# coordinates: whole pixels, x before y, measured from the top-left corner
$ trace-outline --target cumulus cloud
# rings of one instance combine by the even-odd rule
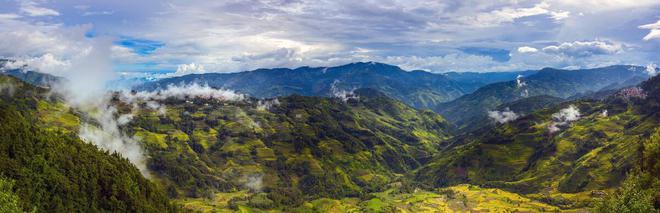
[[[171,75],[173,76],[181,76],[191,74],[199,74],[207,72],[204,66],[204,65],[193,63],[189,63],[191,64],[182,64],[177,67],[177,69],[174,74]]]
[[[14,58],[10,61],[5,64],[5,68],[10,69],[15,69],[26,68],[35,70],[43,72],[52,73],[58,74],[60,70],[65,70],[71,66],[70,61],[59,59],[51,53],[47,53],[43,55],[36,57],[20,57]]]
[[[561,130],[560,127],[568,125],[569,123],[577,120],[580,119],[580,113],[578,108],[573,105],[571,105],[568,107],[560,110],[559,112],[552,114],[552,123],[548,126],[548,130],[552,133],[556,132],[560,130]]]
[[[538,52],[538,49],[537,49],[533,47],[526,46],[522,46],[517,49],[518,52],[523,53],[531,53]]]
[[[639,26],[640,29],[648,29],[651,31],[642,39],[646,41],[656,39],[660,39],[660,20],[655,23],[648,24]]]
[[[558,45],[553,45],[545,47],[542,50],[547,53],[559,54],[566,55],[572,57],[588,57],[594,55],[614,54],[623,51],[624,46],[621,44],[608,41],[594,40],[596,41],[583,41],[565,42]]]
[[[520,116],[515,113],[508,108],[507,108],[503,111],[488,111],[488,114],[489,118],[490,118],[498,123],[506,123],[510,121],[512,121],[518,118]]]

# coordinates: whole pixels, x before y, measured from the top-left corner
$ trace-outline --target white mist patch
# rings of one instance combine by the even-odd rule
[[[139,169],[142,174],[148,178],[149,174],[146,164],[146,157],[142,148],[138,142],[121,131],[119,125],[130,122],[130,115],[119,116],[120,118],[116,118],[117,109],[110,107],[106,83],[112,80],[118,75],[112,70],[111,54],[112,41],[110,38],[96,37],[89,39],[85,38],[80,42],[85,44],[84,48],[80,48],[74,56],[62,63],[51,63],[59,66],[47,66],[37,64],[39,71],[60,75],[68,80],[51,86],[52,91],[62,95],[69,105],[80,110],[89,116],[89,120],[85,121],[80,125],[79,136],[81,140],[95,145],[101,149],[117,153],[126,158]],[[53,62],[47,54],[42,61]]]
[[[524,75],[523,77],[523,75],[518,75],[516,78],[517,86],[518,88],[522,88],[520,87],[526,86],[526,84],[523,80]]]
[[[272,107],[281,105],[280,104],[279,99],[275,98],[276,99],[266,100],[259,100],[257,103],[257,107],[255,107],[259,110],[266,111],[271,109]]]
[[[524,76],[522,75],[518,75],[516,78],[516,86],[518,89],[522,89],[521,96],[526,97],[530,96],[529,95],[528,89],[526,88],[527,84],[524,80]]]
[[[0,83],[0,94],[6,94],[10,96],[13,96],[14,92],[15,94],[16,89],[14,85],[10,83]]]
[[[603,110],[600,115],[600,117],[607,117],[608,115],[608,110]]]
[[[137,100],[150,101],[161,101],[170,98],[181,100],[186,100],[196,98],[221,100],[226,101],[241,101],[246,97],[231,90],[219,89],[212,88],[207,85],[202,86],[195,83],[193,84],[178,86],[170,85],[165,89],[153,91],[142,91],[134,93],[124,91],[121,95],[120,100],[126,103],[133,103]]]
[[[652,63],[647,65],[645,70],[649,76],[653,77],[654,76],[658,74],[657,67],[657,65]]]
[[[344,102],[346,102],[349,100],[354,99],[358,100],[359,98],[360,97],[353,93],[355,89],[348,90],[344,90],[337,87],[337,84],[341,82],[339,80],[335,80],[331,85],[330,92],[333,97],[338,98]]]
[[[127,124],[133,119],[134,115],[132,114],[123,114],[118,117],[117,120],[118,125],[123,126]]]
[[[248,188],[251,192],[258,193],[256,192],[261,192],[263,187],[263,174],[250,174],[245,177],[244,186]]]
[[[155,101],[147,101],[146,103],[146,107],[152,110],[153,110],[157,111],[160,116],[164,116],[166,113],[166,106],[159,103]],[[134,107],[134,110],[140,108],[138,107]],[[137,106],[137,103],[132,103],[136,106]]]
[[[104,150],[111,152],[115,152],[119,153],[126,158],[138,168],[145,177],[149,177],[149,173],[146,164],[146,158],[142,148],[139,143],[135,139],[124,134],[119,128],[119,123],[115,116],[117,109],[113,107],[107,107],[99,106],[97,111],[89,114],[98,122],[99,126],[97,126],[86,123],[81,124],[79,136],[83,141],[93,144]],[[129,118],[122,119],[118,119],[124,121]]]
[[[553,123],[549,126],[548,125],[548,130],[552,133],[559,131],[561,126],[565,126],[569,124],[569,123],[580,119],[580,113],[578,108],[573,105],[570,105],[569,107],[562,109],[559,112],[552,114]]]
[[[508,108],[507,108],[503,111],[488,111],[488,117],[492,119],[498,123],[504,123],[515,120],[516,119],[520,116],[515,113]]]

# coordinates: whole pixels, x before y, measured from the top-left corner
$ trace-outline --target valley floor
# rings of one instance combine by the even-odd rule
[[[249,191],[241,191],[230,193],[216,193],[213,198],[181,199],[175,201],[187,209],[195,211],[208,212],[590,212],[587,208],[570,209],[564,209],[535,200],[529,197],[534,197],[542,199],[549,195],[535,195],[525,196],[495,188],[483,188],[473,185],[461,184],[452,187],[440,188],[430,191],[416,189],[408,193],[402,193],[393,188],[383,192],[372,193],[363,198],[349,198],[339,199],[321,198],[306,202],[302,206],[290,209],[277,209],[265,210],[248,207],[247,202],[254,202],[248,199]],[[562,194],[550,195],[555,199],[564,199],[573,202],[584,202],[593,199],[590,191],[576,194]]]

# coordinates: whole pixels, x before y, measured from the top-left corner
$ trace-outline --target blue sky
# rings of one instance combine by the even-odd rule
[[[459,71],[508,71],[538,69],[545,67],[568,68],[582,68],[621,64],[646,65],[660,63],[660,1],[654,0],[532,0],[472,0],[438,1],[404,0],[356,1],[350,0],[268,0],[188,1],[94,1],[90,0],[32,1],[0,0],[0,56],[15,59],[46,72],[57,73],[81,58],[92,48],[108,48],[107,56],[116,72],[128,75],[157,72],[177,72],[170,75],[210,72],[230,72],[273,67],[330,66],[359,61],[376,61],[397,65],[409,70],[420,69],[436,72]],[[99,46],[97,40],[110,41]]]

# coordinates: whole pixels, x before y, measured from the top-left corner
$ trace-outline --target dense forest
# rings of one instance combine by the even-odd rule
[[[152,212],[175,211],[175,207],[171,205],[166,194],[159,186],[148,180],[130,163],[118,154],[100,150],[94,145],[82,142],[76,134],[47,130],[38,125],[37,110],[38,103],[44,103],[42,90],[6,77],[2,77],[2,83],[11,82],[15,87],[13,91],[2,90],[0,105],[0,160],[0,187],[3,212],[11,212],[15,210],[45,212]]]

